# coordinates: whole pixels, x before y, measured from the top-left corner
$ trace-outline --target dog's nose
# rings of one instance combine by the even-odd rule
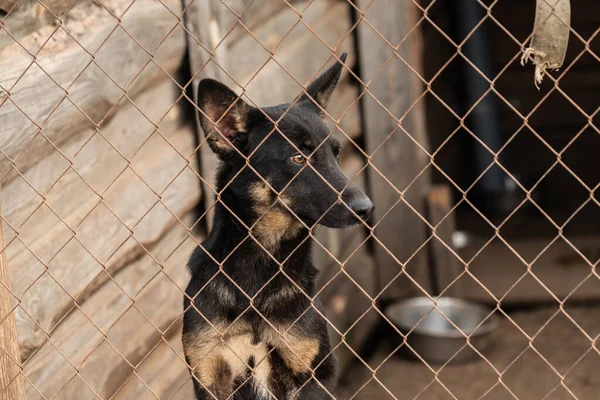
[[[368,197],[364,195],[353,199],[347,204],[361,219],[366,220],[370,216],[373,211],[375,207],[372,201]]]

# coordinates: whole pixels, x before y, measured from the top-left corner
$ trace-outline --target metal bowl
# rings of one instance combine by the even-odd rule
[[[445,363],[452,358],[451,362],[463,362],[474,358],[477,354],[469,345],[465,346],[467,342],[466,336],[470,337],[470,342],[479,352],[487,347],[489,343],[490,334],[498,324],[498,318],[495,314],[489,315],[491,310],[476,303],[456,298],[444,297],[437,299],[437,310],[434,302],[426,297],[417,297],[395,303],[386,309],[386,316],[404,333],[410,333],[406,339],[409,346],[427,362],[438,363]],[[461,331],[456,328],[449,320],[453,322]],[[410,354],[415,355],[409,350]]]

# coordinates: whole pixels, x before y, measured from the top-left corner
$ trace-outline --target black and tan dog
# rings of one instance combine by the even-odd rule
[[[334,383],[334,362],[321,306],[317,300],[312,301],[316,271],[311,261],[311,242],[308,229],[319,223],[329,227],[342,228],[368,218],[374,207],[370,199],[344,176],[338,165],[339,143],[332,139],[321,117],[342,70],[342,64],[338,62],[313,81],[293,106],[287,104],[259,109],[250,106],[224,85],[209,78],[201,81],[198,88],[198,106],[202,112],[201,124],[211,148],[221,160],[216,187],[221,197],[215,208],[214,225],[208,237],[194,252],[188,264],[192,277],[186,291],[183,340],[186,359],[192,370],[197,399],[327,399]]]

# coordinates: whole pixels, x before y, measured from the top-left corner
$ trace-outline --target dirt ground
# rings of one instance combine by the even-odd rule
[[[375,374],[363,366],[354,367],[340,382],[344,384],[337,393],[337,400],[354,399],[358,400],[413,399],[435,400],[442,399],[483,399],[487,400],[512,399],[530,400],[535,399],[555,400],[564,399],[578,399],[583,400],[600,398],[600,350],[592,347],[592,341],[600,335],[600,307],[581,307],[575,308],[566,306],[565,311],[572,317],[572,321],[556,307],[509,314],[511,320],[504,318],[493,335],[492,346],[481,352],[488,360],[479,359],[466,364],[428,367],[422,361],[408,361],[397,355],[385,360],[390,351],[383,346],[369,363]],[[531,342],[524,334],[530,335]]]

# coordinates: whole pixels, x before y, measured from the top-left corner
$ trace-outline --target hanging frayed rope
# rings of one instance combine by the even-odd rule
[[[534,80],[535,87],[539,90],[539,86],[547,70],[557,70],[562,66],[567,49],[570,27],[570,19],[571,9],[569,0],[536,0],[536,14],[532,39],[529,47],[524,50],[521,60],[523,66],[531,56],[535,65]]]

